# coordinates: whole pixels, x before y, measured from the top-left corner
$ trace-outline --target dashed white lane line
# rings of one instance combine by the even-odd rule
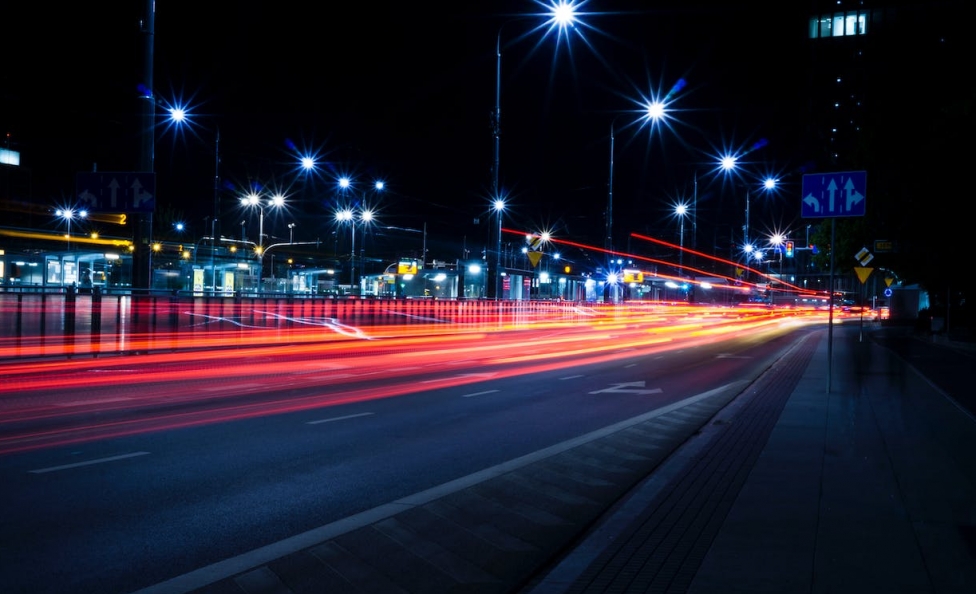
[[[488,391],[483,391],[474,393],[466,394],[462,395],[462,397],[466,398],[484,395],[499,392],[499,390],[486,390]]]
[[[50,467],[38,469],[30,470],[29,473],[34,474],[41,474],[97,464],[121,460],[150,454],[143,451],[141,452],[136,452],[109,457],[96,459],[69,464]]]
[[[309,421],[305,424],[313,425],[355,418],[371,415],[375,413],[369,412],[364,412],[366,413],[361,413],[317,420]]]

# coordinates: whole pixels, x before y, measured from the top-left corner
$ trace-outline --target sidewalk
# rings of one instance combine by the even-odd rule
[[[742,592],[976,593],[976,419],[893,353],[859,336],[857,328],[840,327],[834,327],[830,367],[825,335],[779,415],[774,392],[759,385],[750,403],[730,405],[706,428],[708,440],[682,448],[595,528],[583,542],[527,591],[531,594],[645,592],[688,592],[694,594]],[[956,373],[972,378],[972,364],[955,368]],[[778,416],[769,429],[768,415]]]

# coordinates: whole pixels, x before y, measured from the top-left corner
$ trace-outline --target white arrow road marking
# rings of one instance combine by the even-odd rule
[[[588,394],[613,393],[648,394],[662,393],[662,390],[658,388],[650,389],[642,389],[646,386],[644,381],[640,381],[638,382],[618,383],[609,388],[604,389],[591,392]]]

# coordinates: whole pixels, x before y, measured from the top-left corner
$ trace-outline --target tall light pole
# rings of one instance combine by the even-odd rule
[[[501,82],[502,32],[506,24],[527,17],[519,17],[502,24],[497,31],[495,52],[496,56],[494,108],[491,117],[491,126],[493,141],[493,161],[491,171],[491,182],[490,193],[492,202],[497,215],[497,229],[496,254],[494,276],[494,287],[495,293],[492,297],[499,298],[498,291],[500,286],[501,264],[501,226],[502,222],[501,211],[498,207],[499,200],[504,205],[499,179],[500,172],[501,98]],[[550,6],[550,21],[560,34],[576,22],[576,4],[563,0],[558,3]]]
[[[213,214],[210,220],[211,232],[211,254],[210,263],[212,283],[212,294],[216,295],[217,281],[216,254],[218,241],[219,209],[220,169],[220,132],[219,127],[215,129],[214,146],[213,206]],[[184,125],[193,127],[191,108],[186,105],[174,103],[168,107],[169,119],[173,126],[180,128]]]
[[[687,213],[688,207],[684,203],[680,203],[675,208],[675,214],[679,219],[679,276],[683,276],[684,229],[684,219]]]
[[[259,210],[259,237],[255,249],[259,261],[258,280],[258,284],[257,291],[261,292],[261,281],[263,273],[264,241],[263,225],[264,223],[264,205],[258,193],[253,191],[241,199],[241,204],[246,207],[257,207]],[[285,197],[280,193],[275,193],[272,197],[267,200],[267,205],[274,208],[280,208],[284,206],[285,202]]]
[[[216,295],[217,279],[216,259],[217,233],[217,226],[219,214],[219,163],[220,165],[219,150],[220,136],[218,127],[215,137],[214,187],[213,202],[213,217],[211,221],[211,276],[212,280],[213,294]]]
[[[71,247],[70,243],[71,239],[71,226],[72,220],[76,217],[82,219],[87,217],[87,210],[80,210],[76,211],[71,208],[67,208],[63,209],[57,209],[54,214],[66,221],[67,229],[66,239],[67,251],[70,251]]]
[[[373,212],[368,209],[356,212],[351,209],[344,209],[336,212],[336,220],[341,223],[349,223],[351,228],[351,243],[350,264],[351,268],[350,277],[350,283],[351,287],[356,287],[358,280],[356,274],[356,227],[357,219],[364,224],[371,222],[373,218]]]
[[[609,252],[614,252],[613,239],[613,194],[616,120],[621,116],[617,115],[611,122],[609,144],[608,190],[606,216],[606,230],[605,249]],[[649,123],[653,126],[657,121],[666,116],[667,107],[665,103],[660,101],[651,101],[646,104],[643,115],[637,120]]]
[[[502,235],[503,213],[506,206],[505,201],[501,199],[496,199],[493,204],[493,209],[495,210],[497,222],[497,230],[495,262],[494,287],[494,295],[495,299],[502,300],[501,275],[501,248],[502,244],[501,239]]]
[[[88,214],[86,210],[75,210],[71,208],[66,208],[62,209],[56,209],[55,214],[66,222],[67,228],[66,240],[67,242],[67,251],[71,251],[71,225],[72,221],[75,217],[82,218],[86,218]],[[64,284],[64,258],[62,258],[62,284]]]
[[[747,252],[751,251],[752,246],[750,242],[750,217],[751,195],[751,188],[749,184],[746,184],[745,205],[745,221],[743,227],[743,249]],[[720,166],[727,174],[736,173],[739,168],[737,156],[728,155],[720,158]],[[768,192],[774,190],[778,183],[778,179],[771,177],[767,177],[762,180],[762,186],[764,190]]]

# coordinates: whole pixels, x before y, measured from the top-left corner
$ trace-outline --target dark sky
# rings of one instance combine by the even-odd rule
[[[500,181],[510,200],[506,226],[528,230],[550,229],[558,236],[603,245],[608,190],[611,122],[615,127],[613,192],[615,237],[620,245],[630,232],[676,234],[671,206],[683,192],[690,197],[696,173],[699,181],[699,229],[704,237],[742,223],[742,200],[716,180],[713,158],[723,150],[745,150],[762,140],[768,144],[745,157],[754,170],[791,170],[801,118],[799,88],[805,22],[788,3],[735,3],[604,1],[578,2],[582,23],[561,38],[543,26],[549,1],[438,3],[347,3],[328,10],[301,3],[160,0],[155,4],[154,89],[160,113],[169,102],[187,102],[195,116],[194,133],[177,134],[160,124],[156,132],[157,207],[182,213],[194,235],[207,233],[205,218],[212,213],[216,131],[220,132],[221,204],[225,227],[241,217],[234,199],[249,183],[290,188],[290,215],[309,238],[327,233],[337,204],[334,176],[347,173],[359,184],[382,176],[388,191],[373,200],[383,225],[417,228],[479,250],[486,239],[493,146],[490,119],[495,103],[495,42],[502,32]],[[77,171],[139,171],[140,129],[137,90],[146,56],[139,28],[145,2],[70,4],[53,9],[42,3],[24,4],[16,17],[3,19],[8,61],[0,71],[0,125],[31,174],[33,201],[55,205],[70,201]],[[753,226],[789,225],[797,217],[798,199],[753,206]],[[670,120],[657,128],[636,123],[644,98],[665,98],[680,80],[684,86],[668,98]],[[295,165],[301,153],[315,153],[321,166],[318,176],[301,184]]]

